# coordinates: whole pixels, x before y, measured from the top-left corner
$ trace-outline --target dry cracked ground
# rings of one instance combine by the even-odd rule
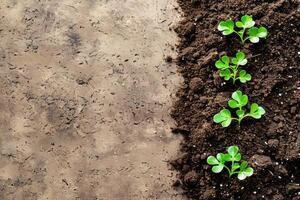
[[[74,200],[142,200],[146,199],[175,200],[183,199],[179,192],[172,189],[172,181],[175,175],[169,168],[167,161],[176,154],[181,138],[171,134],[170,128],[174,123],[169,116],[169,112],[175,92],[181,81],[175,66],[164,62],[165,56],[175,54],[172,50],[177,41],[175,34],[167,29],[180,19],[173,0],[27,0],[0,0],[0,160],[0,200]]]

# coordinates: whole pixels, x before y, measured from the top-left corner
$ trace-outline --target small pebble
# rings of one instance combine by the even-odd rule
[[[292,108],[291,106],[290,112],[291,114],[295,114],[297,109],[294,105]]]
[[[171,56],[167,56],[165,59],[166,62],[171,63],[173,59]]]

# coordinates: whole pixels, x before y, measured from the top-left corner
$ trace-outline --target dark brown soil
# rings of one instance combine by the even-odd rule
[[[198,0],[194,4],[189,0],[178,0],[186,18],[176,29],[181,41],[179,45],[179,55],[177,59],[179,70],[184,78],[184,84],[178,92],[179,100],[175,103],[172,115],[177,123],[177,127],[173,129],[175,133],[181,133],[186,136],[182,146],[182,154],[171,163],[180,173],[179,179],[176,184],[184,189],[188,197],[195,199],[269,199],[279,200],[288,199],[300,199],[300,171],[299,167],[300,159],[300,116],[299,112],[300,88],[299,73],[300,39],[299,32],[300,28],[299,3],[295,0],[249,0],[245,1],[227,0]],[[224,128],[217,124],[213,123],[212,118],[222,107],[226,107],[231,93],[239,88],[248,95],[250,102],[256,102],[264,107],[267,112],[261,120],[253,120],[249,119],[242,122],[241,127],[234,125]],[[244,159],[249,161],[256,173],[242,182],[234,178],[229,180],[226,173],[212,174],[211,167],[206,164],[207,155],[214,155],[219,152],[224,152],[226,147],[232,145],[239,145]],[[236,19],[245,14],[252,15],[257,24],[266,26],[270,32],[268,38],[257,44],[247,44],[243,48],[235,37],[223,37],[217,29],[218,22],[229,18]],[[247,71],[252,74],[253,80],[245,84],[233,86],[229,83],[223,84],[223,80],[219,78],[217,70],[214,66],[214,62],[225,52],[231,56],[239,50],[246,51],[248,58]]]

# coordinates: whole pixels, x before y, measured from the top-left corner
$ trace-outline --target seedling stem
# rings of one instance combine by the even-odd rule
[[[248,37],[247,36],[244,40],[244,34],[246,29],[244,27],[242,30],[238,32],[234,30],[234,31],[240,38],[242,46],[243,45],[244,45],[246,40],[250,38]]]

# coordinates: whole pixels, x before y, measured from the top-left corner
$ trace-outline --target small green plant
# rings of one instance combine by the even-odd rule
[[[239,70],[239,66],[243,66],[247,64],[247,60],[245,54],[242,52],[238,52],[237,54],[236,52],[236,57],[232,58],[231,58],[227,56],[226,55],[221,57],[220,59],[215,62],[215,66],[220,70],[220,76],[224,78],[227,81],[231,79],[233,80],[233,84],[235,84],[236,80],[238,80],[242,83],[244,83],[251,80],[251,75],[249,74],[244,70]]]
[[[266,38],[268,34],[268,32],[266,28],[262,26],[258,27],[254,27],[255,23],[252,18],[252,16],[246,15],[245,15],[241,17],[241,21],[239,21],[235,22],[231,20],[221,21],[218,26],[218,30],[221,31],[224,36],[229,35],[233,33],[236,33],[239,37],[241,41],[242,45],[243,44],[248,40],[253,43],[258,43],[261,37],[262,38]],[[241,30],[235,31],[235,26]],[[245,35],[245,31],[247,35],[246,37]]]
[[[228,171],[230,178],[233,174],[237,174],[237,176],[239,180],[243,180],[248,177],[252,176],[253,172],[254,172],[253,168],[249,167],[247,162],[245,161],[240,162],[241,160],[241,155],[239,152],[239,148],[236,146],[230,146],[227,150],[228,153],[224,154],[222,153],[218,153],[216,157],[214,156],[210,156],[206,159],[208,164],[213,166],[212,168],[212,172],[216,173],[220,173],[224,168]],[[226,164],[226,162],[230,162],[229,168]]]
[[[232,117],[230,110],[223,108],[220,112],[215,115],[214,114],[213,121],[216,123],[221,123],[222,127],[228,127],[231,123],[234,120],[238,121],[239,126],[241,122],[244,118],[248,117],[251,117],[256,119],[260,119],[262,115],[266,114],[265,113],[265,109],[260,106],[256,103],[252,103],[250,107],[250,112],[246,113],[243,107],[247,105],[248,103],[248,96],[242,93],[241,91],[237,90],[232,95],[232,99],[228,101],[228,103],[229,107],[233,109],[237,109],[235,113],[237,117]]]

